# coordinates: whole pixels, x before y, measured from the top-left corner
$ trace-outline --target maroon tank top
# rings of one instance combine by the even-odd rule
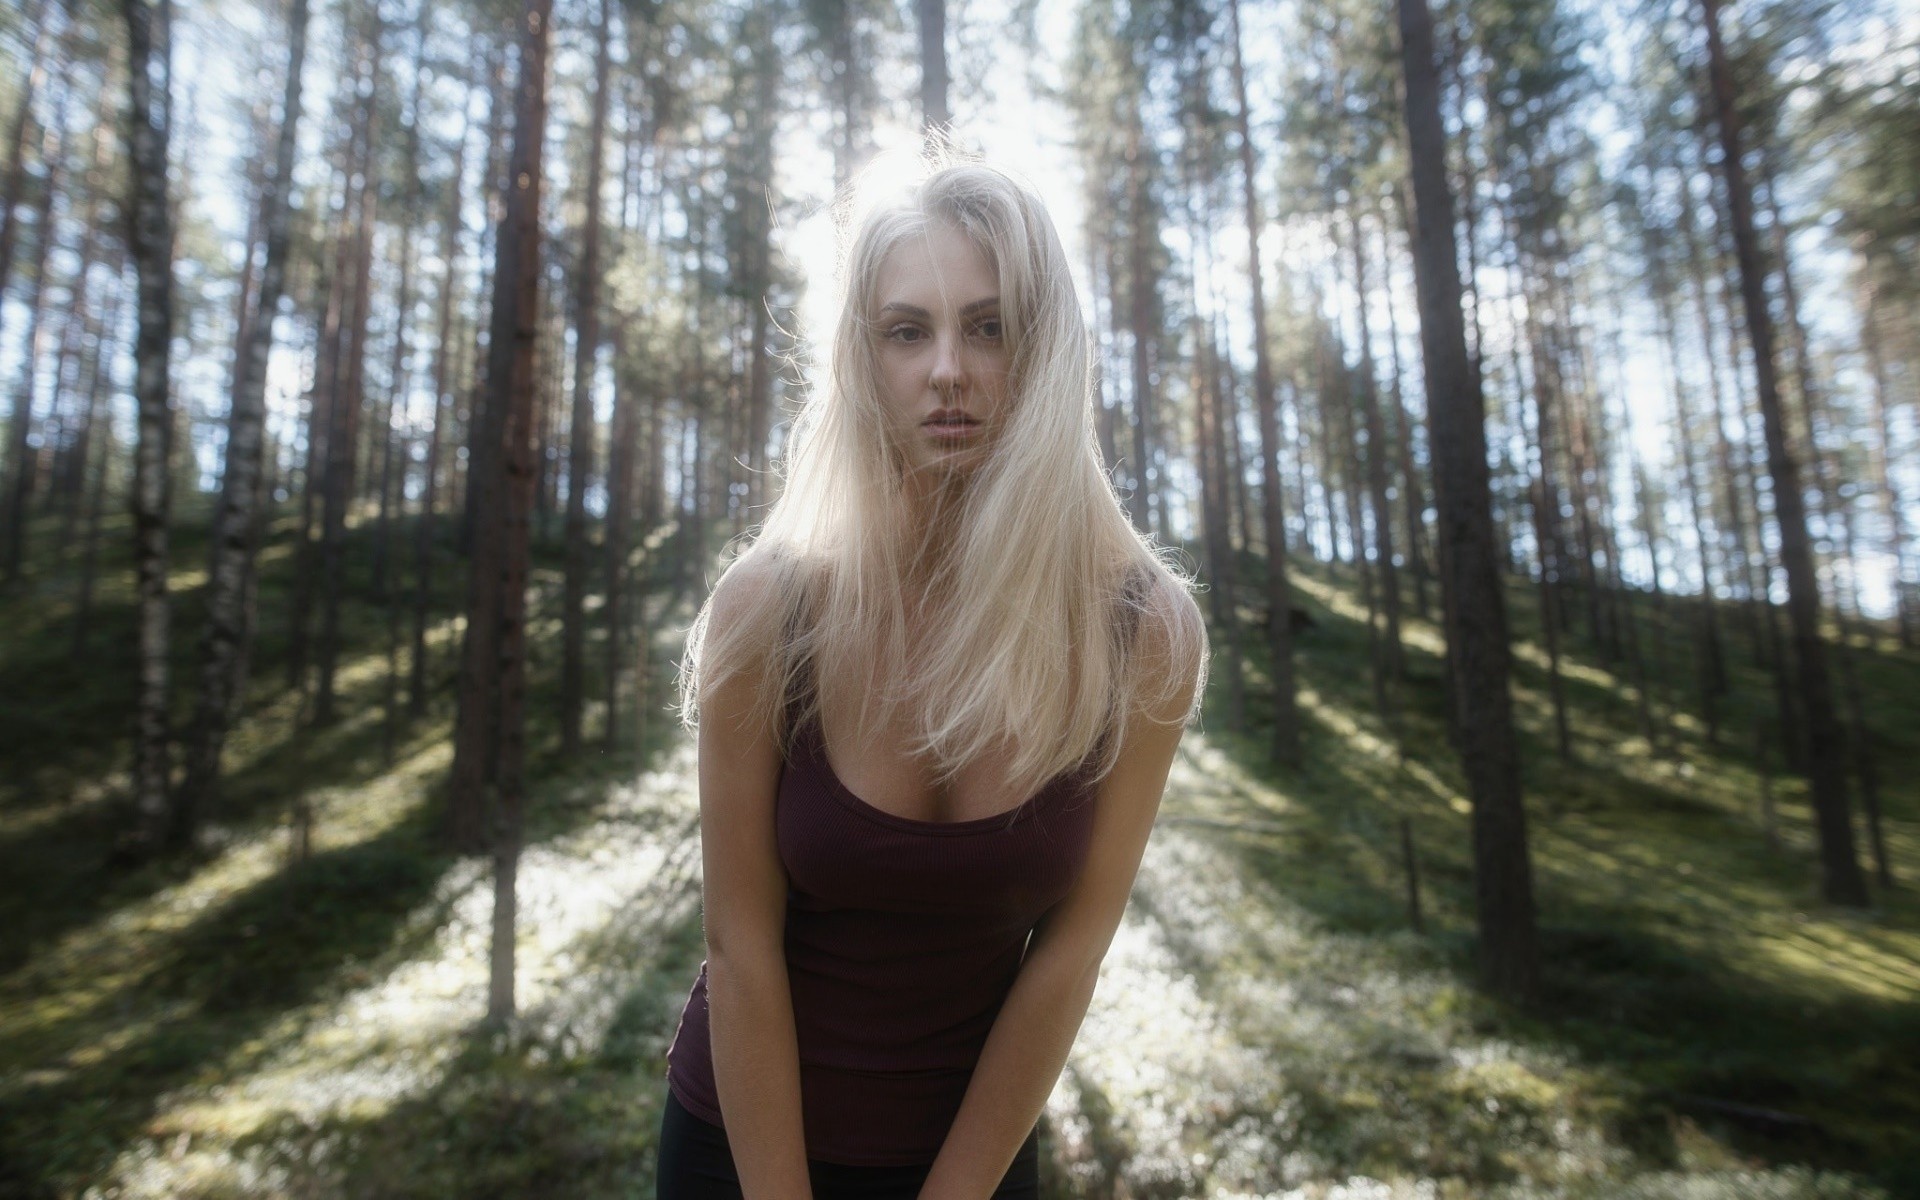
[[[972,821],[928,822],[892,815],[863,801],[840,782],[827,763],[817,716],[797,723],[776,794],[777,846],[789,880],[784,946],[796,1027],[807,1157],[851,1166],[926,1164],[936,1157],[959,1107],[990,1029],[1018,973],[1030,933],[1043,914],[1068,893],[1084,866],[1091,838],[1096,783],[1088,766],[1062,774],[1012,811]],[[669,1054],[668,1086],[690,1113],[723,1126],[711,1059],[706,966],[704,962],[683,1010]]]

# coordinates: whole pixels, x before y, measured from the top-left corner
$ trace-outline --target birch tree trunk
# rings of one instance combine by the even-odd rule
[[[291,0],[288,66],[273,171],[264,183],[258,207],[267,242],[255,318],[251,323],[230,411],[220,502],[214,512],[210,551],[207,622],[199,648],[200,688],[188,744],[185,780],[178,797],[179,837],[190,838],[199,815],[216,794],[224,737],[239,700],[236,669],[246,628],[246,581],[251,571],[261,501],[266,372],[272,349],[274,318],[284,291],[291,230],[291,183],[302,98],[302,78],[309,13],[309,0]]]
[[[169,837],[168,673],[169,605],[167,578],[170,511],[170,465],[173,425],[169,372],[172,317],[174,233],[167,185],[168,149],[171,130],[171,0],[121,0],[129,38],[130,126],[128,212],[138,284],[139,327],[135,345],[137,433],[131,494],[137,595],[137,677],[133,771],[134,822],[126,849],[137,858],[155,854]]]

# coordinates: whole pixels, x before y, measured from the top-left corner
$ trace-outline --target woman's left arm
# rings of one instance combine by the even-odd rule
[[[1136,715],[1125,731],[1118,763],[1099,787],[1089,857],[1073,890],[1050,911],[1034,932],[1018,976],[996,1018],[955,1119],[920,1194],[920,1200],[983,1200],[994,1192],[1041,1113],[1064,1066],[1095,989],[1103,959],[1122,918],[1153,824],[1198,682],[1197,677],[1160,710]]]

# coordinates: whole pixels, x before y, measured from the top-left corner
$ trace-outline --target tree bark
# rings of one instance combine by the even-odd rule
[[[600,220],[600,201],[608,107],[612,0],[601,0],[595,68],[594,95],[583,206],[583,229],[575,299],[575,354],[574,391],[569,436],[568,490],[565,522],[566,552],[563,613],[563,644],[560,713],[563,753],[570,758],[580,751],[584,684],[585,597],[590,569],[588,528],[585,495],[594,467],[596,432],[592,388],[600,340],[598,307]]]
[[[1473,805],[1473,844],[1481,978],[1491,991],[1521,997],[1535,990],[1538,969],[1536,921],[1509,690],[1510,652],[1492,527],[1483,402],[1467,356],[1452,200],[1448,185],[1433,44],[1432,17],[1425,0],[1398,0],[1410,164],[1415,198],[1415,266],[1429,402],[1456,731]]]
[[[163,847],[169,833],[168,678],[169,601],[167,583],[173,417],[169,374],[172,321],[174,231],[167,186],[168,148],[171,130],[171,0],[121,0],[128,33],[130,106],[128,216],[138,283],[139,330],[135,342],[137,431],[132,492],[134,551],[137,582],[137,673],[133,779],[134,822],[126,849],[136,857],[149,856]]]
[[[1901,648],[1910,649],[1915,646],[1920,618],[1916,618],[1913,588],[1909,581],[1910,535],[1905,522],[1903,500],[1892,472],[1894,447],[1885,361],[1881,341],[1878,289],[1873,278],[1874,264],[1870,255],[1863,253],[1861,267],[1861,340],[1867,355],[1872,384],[1874,435],[1871,457],[1873,479],[1879,496],[1886,530],[1886,553],[1893,563],[1893,591]]]
[[[302,98],[302,78],[309,13],[308,0],[291,0],[288,65],[273,172],[264,182],[258,206],[266,243],[256,314],[248,332],[237,386],[232,396],[220,501],[214,513],[209,564],[207,621],[199,648],[200,688],[186,756],[186,776],[177,801],[176,839],[191,839],[201,812],[215,797],[225,736],[241,695],[236,684],[246,625],[246,582],[252,570],[262,497],[266,375],[273,344],[273,324],[285,286],[286,265],[291,237],[291,184]]]
[[[26,178],[24,153],[27,131],[31,121],[33,102],[46,73],[45,50],[48,0],[37,0],[32,21],[33,33],[16,109],[7,134],[7,164],[4,179],[0,184],[0,295],[4,295],[8,287],[18,236],[17,208]]]
[[[1788,601],[1806,732],[1807,763],[1821,851],[1823,893],[1830,902],[1863,907],[1868,901],[1866,883],[1857,860],[1848,808],[1842,737],[1835,715],[1824,645],[1819,628],[1820,603],[1797,464],[1790,451],[1777,377],[1771,312],[1767,300],[1765,268],[1755,226],[1753,203],[1743,159],[1741,119],[1720,33],[1718,0],[1702,0],[1713,102],[1717,114],[1734,240],[1749,335],[1753,345],[1756,379],[1788,588]]]
[[[34,264],[27,302],[28,317],[23,339],[23,366],[16,394],[10,433],[11,474],[4,537],[4,578],[9,584],[17,580],[21,572],[28,514],[34,482],[35,457],[31,448],[31,430],[47,294],[45,280],[53,240],[53,197],[65,186],[62,177],[70,86],[60,88],[53,124],[43,132],[40,155],[46,172],[36,210]]]
[[[440,258],[445,268],[438,300],[438,322],[433,370],[434,406],[424,459],[421,508],[414,530],[415,584],[409,662],[409,715],[415,718],[425,715],[429,690],[427,628],[433,585],[433,545],[440,486],[440,457],[454,401],[451,356],[453,340],[454,297],[457,290],[462,201],[464,196],[466,144],[472,130],[468,104],[463,102],[461,134],[455,144],[445,213],[442,218]]]
[[[1128,510],[1137,528],[1145,532],[1153,532],[1153,500],[1158,481],[1151,476],[1155,398],[1152,374],[1152,358],[1157,327],[1154,320],[1155,300],[1147,222],[1150,203],[1147,195],[1146,158],[1153,152],[1141,127],[1141,115],[1136,113],[1129,131],[1126,158],[1129,224],[1128,242],[1129,330],[1132,348],[1132,424],[1135,486],[1128,498]]]
[[[1238,0],[1228,0],[1232,47],[1231,70],[1235,97],[1235,122],[1238,135],[1244,217],[1249,237],[1249,275],[1255,356],[1254,405],[1260,433],[1262,523],[1267,555],[1266,587],[1269,670],[1274,686],[1273,734],[1268,754],[1274,763],[1298,767],[1301,757],[1291,621],[1291,589],[1287,563],[1288,543],[1280,463],[1281,441],[1274,376],[1268,338],[1261,245],[1264,223],[1257,191],[1257,164],[1251,136]]]
[[[1401,610],[1388,489],[1390,452],[1380,409],[1373,356],[1367,281],[1365,239],[1357,213],[1350,213],[1359,327],[1359,397],[1364,430],[1367,436],[1366,461],[1374,537],[1374,552],[1379,576],[1381,608],[1384,619],[1384,668],[1390,680],[1404,680],[1406,673],[1401,631]]]
[[[361,124],[356,247],[352,289],[353,300],[346,313],[344,363],[335,377],[324,471],[322,533],[322,619],[317,651],[317,678],[313,723],[326,726],[337,719],[336,677],[340,643],[348,511],[354,499],[361,415],[365,405],[365,358],[372,283],[372,253],[379,200],[377,144],[383,21],[377,5],[369,9],[369,28],[364,40],[369,86],[357,118]]]
[[[540,206],[551,0],[528,0],[520,21],[522,31],[514,133],[503,214],[496,239],[495,285],[486,404],[478,434],[499,437],[492,478],[474,477],[477,507],[467,634],[452,783],[455,795],[493,793],[492,845],[495,870],[487,1025],[504,1028],[514,1017],[516,881],[524,808],[526,593],[534,471],[531,459],[535,350],[540,324]]]

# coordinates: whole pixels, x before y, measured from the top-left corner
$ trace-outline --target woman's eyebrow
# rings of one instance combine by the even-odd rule
[[[894,301],[883,305],[880,312],[896,312],[922,319],[928,319],[931,315],[929,311],[923,308],[902,302]],[[999,303],[999,297],[995,296],[976,300],[963,307],[960,311],[961,316],[971,316],[980,311],[997,307]]]

